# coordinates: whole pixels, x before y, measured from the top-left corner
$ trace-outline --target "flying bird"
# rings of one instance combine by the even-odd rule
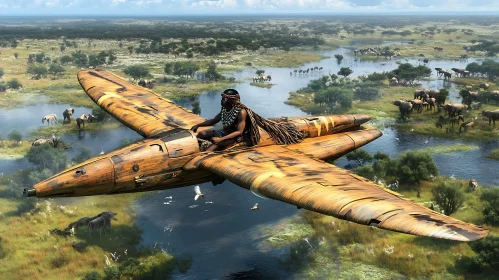
[[[254,203],[256,204],[249,210],[259,210],[258,205],[258,203]]]
[[[400,141],[400,139],[399,138],[395,138],[395,140]]]
[[[196,194],[194,199],[197,200],[200,196],[204,198],[204,194],[201,193],[199,185],[196,185],[194,189]]]

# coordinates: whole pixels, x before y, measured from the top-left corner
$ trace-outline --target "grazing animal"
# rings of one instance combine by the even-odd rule
[[[467,123],[462,123],[460,127],[459,132],[461,132],[461,129],[464,129],[464,132],[467,132],[467,129],[471,127],[473,128],[474,127],[474,123],[472,122],[465,122]]]
[[[197,200],[200,196],[204,198],[203,199],[205,198],[204,195],[204,194],[201,193],[199,185],[196,185],[194,189],[196,194],[194,199]]]
[[[36,139],[36,140],[32,142],[31,146],[39,146],[47,143],[51,145],[52,147],[53,145],[53,143],[51,139],[47,139],[43,138],[41,139]]]
[[[42,125],[46,120],[48,125],[52,122],[53,125],[54,123],[58,124],[57,119],[57,118],[56,114],[49,114],[45,116],[42,119]]]
[[[85,127],[85,121],[89,121],[90,122],[94,120],[97,120],[97,118],[91,114],[86,115],[84,114],[80,116],[80,117],[76,119],[76,123],[78,130],[82,130],[81,125],[83,125],[83,130]]]
[[[485,84],[481,84],[480,83],[479,88],[483,88],[484,90],[488,90],[490,86],[488,83],[483,83]]]
[[[409,116],[409,114],[412,110],[413,106],[411,102],[406,102],[401,100],[397,100],[393,102],[393,105],[398,106],[401,116],[402,119]]]
[[[478,186],[478,184],[476,179],[475,178],[471,178],[469,181],[469,187],[473,192]]]
[[[99,233],[101,234],[102,228],[106,234],[108,229],[112,228],[111,227],[111,219],[117,220],[113,217],[117,214],[113,212],[103,212],[96,217],[90,218],[93,219],[88,222],[89,233],[91,234],[91,230],[94,229],[99,229]]]
[[[494,111],[486,110],[482,111],[482,115],[488,118],[489,122],[489,126],[490,125],[492,121],[495,128],[495,121],[498,120],[499,120],[499,109]]]
[[[69,124],[71,121],[71,119],[74,113],[74,109],[72,108],[67,108],[63,113],[63,118],[64,116],[63,122],[65,122],[67,120]]]

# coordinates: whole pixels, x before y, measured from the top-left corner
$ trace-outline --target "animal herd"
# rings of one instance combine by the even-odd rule
[[[301,75],[308,74],[310,72],[319,71],[319,72],[323,70],[323,67],[321,66],[313,66],[315,67],[311,67],[304,70],[302,69],[296,69],[291,72],[290,71],[290,76],[298,74]]]
[[[413,99],[403,100],[397,100],[393,102],[393,105],[398,106],[402,119],[409,117],[409,114],[414,111],[421,113],[424,107],[428,109],[425,111],[434,111],[438,105],[436,101],[436,95],[439,94],[439,90],[419,89],[414,92]],[[459,125],[459,132],[466,131],[470,128],[474,128],[474,122],[472,121],[465,122],[463,112],[467,110],[479,109],[479,106],[467,106],[464,104],[455,104],[452,103],[448,104],[440,105],[441,107],[447,115],[447,117],[440,115],[435,124],[437,127],[442,129],[444,125],[450,125],[453,130],[455,124]],[[489,110],[483,110],[481,113],[483,117],[488,119],[489,125],[493,124],[495,127],[495,121],[499,119],[499,109],[493,111]],[[471,105],[479,104],[478,102]],[[446,130],[450,130],[448,126]]]
[[[52,146],[56,148],[60,144],[60,140],[53,135],[52,139],[48,138],[44,138],[36,139],[32,142],[31,146],[37,146],[42,145],[47,143]],[[76,118],[76,126],[80,132],[85,126],[85,122],[89,122],[97,120],[95,116],[91,114],[82,114],[80,117]],[[72,121],[75,109],[71,108],[68,108],[62,113],[63,117],[63,122],[68,124]],[[42,125],[46,121],[48,126],[51,124],[58,124],[57,118],[57,114],[47,114],[42,119]]]

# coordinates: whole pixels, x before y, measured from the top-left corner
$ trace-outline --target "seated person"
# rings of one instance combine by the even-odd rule
[[[277,122],[263,118],[257,114],[240,102],[240,94],[234,89],[227,89],[222,93],[221,110],[214,118],[193,126],[191,130],[196,132],[199,127],[208,126],[212,126],[221,121],[224,129],[218,130],[207,130],[199,132],[197,136],[198,138],[211,141],[213,144],[208,147],[205,151],[216,151],[224,149],[242,141],[247,142],[249,146],[258,144],[260,139],[259,127],[268,132],[274,141],[278,144],[290,144],[300,142],[303,137],[302,133],[298,131],[297,127],[287,122]]]

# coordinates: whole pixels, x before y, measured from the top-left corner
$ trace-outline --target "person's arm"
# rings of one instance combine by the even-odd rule
[[[225,140],[230,139],[241,136],[243,134],[246,124],[247,113],[245,109],[242,109],[238,117],[237,130],[225,136],[221,137],[214,137],[210,140],[215,144],[217,144]]]
[[[199,127],[208,126],[212,126],[219,122],[221,119],[221,113],[218,113],[213,119],[207,120],[201,123],[195,125],[190,129],[194,132],[196,132]]]

